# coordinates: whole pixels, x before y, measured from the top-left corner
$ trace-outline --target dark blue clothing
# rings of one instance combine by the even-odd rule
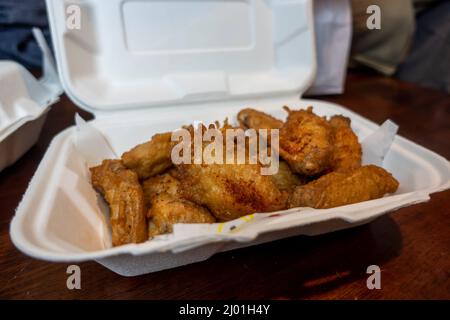
[[[436,6],[429,9],[417,16],[416,32],[411,50],[405,62],[398,69],[397,76],[403,80],[446,91],[450,93],[450,1],[443,1]]]
[[[31,32],[32,27],[40,27],[49,44],[50,38],[48,27],[48,23],[45,4],[45,0],[0,0],[0,59],[7,59],[14,60],[29,68],[37,68],[41,67],[42,61],[42,56],[39,48]]]

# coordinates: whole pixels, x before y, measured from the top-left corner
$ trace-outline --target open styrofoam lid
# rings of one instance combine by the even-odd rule
[[[169,1],[154,0],[144,1],[133,0],[85,1],[47,0],[47,4],[55,53],[61,80],[66,93],[82,108],[97,112],[185,103],[199,101],[236,99],[274,95],[299,95],[307,89],[313,79],[315,71],[315,57],[311,0],[199,0]]]

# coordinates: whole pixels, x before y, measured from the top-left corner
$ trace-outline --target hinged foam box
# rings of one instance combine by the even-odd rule
[[[80,107],[93,113],[96,117],[88,125],[100,132],[117,155],[161,132],[165,132],[196,121],[210,122],[228,117],[233,120],[240,109],[251,106],[284,119],[281,106],[288,105],[292,108],[303,108],[311,104],[319,115],[342,114],[351,118],[353,128],[361,140],[378,129],[378,125],[336,104],[315,100],[304,100],[302,94],[314,79],[316,67],[312,6],[311,0],[161,1],[114,0],[104,1],[79,1],[47,0],[47,4],[56,59],[62,84],[68,96]],[[76,261],[95,260],[120,275],[133,276],[205,260],[215,253],[296,235],[315,235],[366,223],[383,214],[401,207],[428,200],[431,193],[450,188],[450,165],[446,159],[400,136],[396,136],[382,165],[401,182],[396,194],[375,200],[326,210],[298,208],[278,212],[278,216],[269,219],[267,214],[257,214],[221,225],[175,225],[174,234],[159,237],[144,243],[111,248],[108,219],[89,181],[88,162],[85,156],[77,147],[77,129],[71,126],[55,137],[37,170],[18,208],[11,225],[11,237],[17,247],[30,256],[51,261]],[[66,7],[74,4],[80,7],[81,29],[68,29],[66,25]]]
[[[0,171],[12,164],[18,159],[32,146],[36,143],[46,118],[46,114],[50,106],[58,100],[61,90],[56,71],[49,49],[40,30],[34,28],[33,32],[43,54],[43,77],[38,80],[27,70],[22,66],[16,62],[7,60],[0,60]]]

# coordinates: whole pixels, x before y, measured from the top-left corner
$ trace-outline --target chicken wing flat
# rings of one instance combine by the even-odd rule
[[[351,128],[351,120],[348,118],[341,115],[335,115],[330,118],[329,122],[332,128],[333,153],[330,166],[332,171],[346,171],[355,169],[361,167],[362,151],[360,143],[358,142],[358,138]]]
[[[241,126],[247,129],[280,129],[284,123],[282,121],[275,118],[263,112],[251,108],[247,108],[242,110],[238,113],[237,118]]]
[[[160,234],[170,233],[173,232],[173,225],[177,223],[214,223],[215,220],[208,210],[190,201],[179,198],[164,192],[155,196],[152,200],[152,204],[149,213],[150,220],[148,234],[150,238]]]
[[[109,205],[110,211],[110,218],[112,230],[112,245],[116,246],[129,243],[139,243],[147,240],[146,208],[142,189],[139,183],[137,174],[133,171],[126,168],[120,160],[104,160],[101,165],[90,168],[93,187],[102,194]]]
[[[271,176],[261,174],[262,165],[259,163],[253,164],[249,163],[248,159],[242,163],[238,163],[236,153],[233,162],[233,157],[227,164],[226,159],[221,163],[208,163],[195,164],[192,160],[191,164],[180,164],[176,166],[178,170],[181,184],[181,188],[183,197],[197,204],[205,206],[218,219],[222,221],[228,221],[246,215],[257,212],[265,212],[279,210],[286,207],[287,194],[278,189]],[[225,128],[229,130],[228,126],[220,129],[225,135]],[[207,147],[210,143],[204,142],[203,147]],[[234,144],[235,150],[237,150],[237,144]],[[245,148],[249,147],[246,142]],[[246,150],[246,157],[249,154]]]
[[[181,176],[181,183],[184,197],[198,204],[206,206],[217,219],[224,221],[235,219],[245,215],[257,212],[267,212],[279,210],[285,208],[287,195],[278,189],[270,176],[264,176],[260,174],[260,166],[251,164],[183,164],[178,166]]]
[[[329,166],[333,151],[331,140],[332,134],[332,130],[330,125],[325,119],[314,114],[311,106],[306,110],[291,111],[288,107],[284,107],[288,112],[288,117],[280,131],[280,142],[279,153],[282,158],[287,161],[293,171],[305,175],[310,176],[318,174],[328,168]]]
[[[325,175],[314,181],[302,186],[297,187],[291,195],[288,201],[290,207],[331,208],[370,200],[382,197],[388,193],[393,193],[397,190],[399,183],[391,174],[382,168],[372,165],[367,165],[348,172],[332,172]]]
[[[135,171],[138,175],[140,179],[148,178],[163,172],[172,166],[171,157],[170,159],[172,146],[171,137],[171,132],[166,132],[168,133],[157,134],[153,136],[151,140],[142,144],[138,145],[129,151],[124,153],[122,156],[122,161],[126,167]]]

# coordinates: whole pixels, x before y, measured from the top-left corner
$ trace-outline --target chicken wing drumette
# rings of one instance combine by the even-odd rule
[[[293,111],[287,107],[283,107],[288,111],[288,117],[280,131],[280,141],[279,152],[281,157],[288,162],[293,171],[308,176],[316,175],[328,168],[332,156],[333,150],[331,141],[332,133],[331,126],[325,119],[314,114],[311,106],[306,110]]]

